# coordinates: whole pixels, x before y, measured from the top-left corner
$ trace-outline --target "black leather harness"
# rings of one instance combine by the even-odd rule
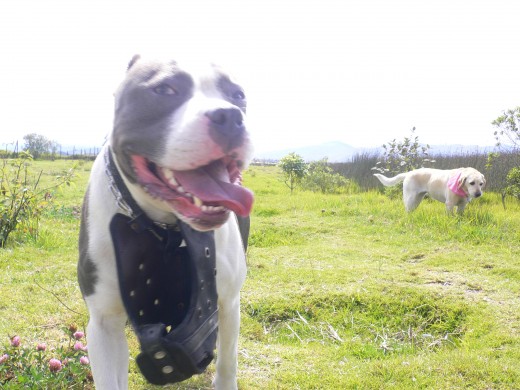
[[[216,258],[213,232],[199,232],[179,220],[176,226],[158,227],[140,208],[132,198],[117,169],[109,150],[109,171],[124,200],[134,213],[132,217],[117,213],[113,217],[109,226],[115,251],[119,283],[123,302],[141,346],[141,353],[137,356],[136,361],[142,373],[150,383],[160,385],[182,381],[196,374],[201,374],[213,359],[217,335],[218,317],[216,279]]]

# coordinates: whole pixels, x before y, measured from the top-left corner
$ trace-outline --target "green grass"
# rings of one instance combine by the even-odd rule
[[[427,200],[412,214],[406,214],[400,200],[393,200],[378,192],[327,195],[298,191],[291,195],[279,178],[278,168],[254,166],[244,174],[244,183],[256,193],[248,258],[248,277],[242,291],[242,324],[239,348],[239,385],[241,389],[515,389],[520,381],[520,205],[510,199],[504,211],[499,195],[490,193],[470,203],[462,217],[445,215],[443,204]],[[90,163],[79,166],[77,183],[54,194],[54,206],[42,220],[38,237],[26,241],[19,234],[0,254],[0,345],[8,343],[8,335],[17,334],[26,339],[37,341],[44,338],[50,346],[62,342],[62,327],[74,322],[83,328],[89,319],[76,282],[77,237],[79,225],[78,213],[88,176]],[[210,388],[214,365],[206,373],[181,385],[185,389]],[[148,388],[132,361],[130,377],[132,389]],[[56,174],[67,168],[66,162],[38,163]],[[132,357],[137,354],[137,343],[128,328]]]

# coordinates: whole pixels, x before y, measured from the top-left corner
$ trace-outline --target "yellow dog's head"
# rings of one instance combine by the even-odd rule
[[[480,197],[483,193],[483,188],[486,182],[484,175],[477,170],[470,167],[462,168],[458,182],[458,187],[464,191],[471,198],[476,198]]]

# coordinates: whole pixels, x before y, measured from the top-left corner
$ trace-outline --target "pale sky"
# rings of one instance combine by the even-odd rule
[[[505,110],[520,105],[520,0],[436,0],[432,1],[344,0],[291,1],[277,0],[249,1],[245,0],[93,1],[20,1],[2,1],[0,8],[0,147],[28,133],[39,133],[64,145],[101,145],[112,124],[113,93],[123,76],[128,62],[134,54],[151,51],[220,63],[236,74],[245,86],[248,99],[248,122],[257,150],[262,151],[338,141],[357,146],[379,146],[395,138],[403,139],[414,125],[421,142],[435,144],[494,145],[493,128],[490,123]]]

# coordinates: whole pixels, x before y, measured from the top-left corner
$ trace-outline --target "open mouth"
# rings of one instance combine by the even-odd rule
[[[251,191],[241,186],[241,177],[240,170],[235,160],[231,158],[225,158],[214,161],[207,165],[192,170],[176,171],[156,164],[139,155],[132,155],[133,167],[139,183],[149,195],[168,203],[179,216],[184,218],[187,222],[200,228],[214,228],[224,223],[227,219],[230,210],[241,216],[249,215],[253,202],[253,195]]]

